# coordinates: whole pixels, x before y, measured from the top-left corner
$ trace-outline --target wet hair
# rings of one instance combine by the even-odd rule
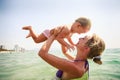
[[[87,41],[86,45],[90,48],[90,52],[89,52],[87,57],[89,58],[87,59],[93,59],[94,62],[100,64],[102,64],[101,57],[100,57],[102,53],[105,49],[105,44],[103,40],[95,34],[93,34],[92,38]]]
[[[91,27],[91,21],[88,19],[84,17],[81,17],[77,19],[76,18],[75,22],[79,22],[83,28],[85,28],[89,26],[89,30]]]

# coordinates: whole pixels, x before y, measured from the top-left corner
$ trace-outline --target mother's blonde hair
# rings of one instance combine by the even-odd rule
[[[89,40],[88,41],[86,44],[89,48],[90,46],[90,52],[88,54],[88,59],[93,59],[94,62],[99,64],[103,64],[102,63],[100,56],[105,49],[105,44],[103,40],[95,34],[93,34],[92,38]]]

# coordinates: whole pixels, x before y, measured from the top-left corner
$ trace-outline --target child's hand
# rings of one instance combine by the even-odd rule
[[[75,47],[73,45],[69,45],[65,47],[67,47],[67,48],[70,52],[75,50]]]

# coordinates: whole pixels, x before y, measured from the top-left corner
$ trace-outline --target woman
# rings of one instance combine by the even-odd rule
[[[55,33],[48,38],[48,39],[43,45],[38,54],[40,54],[38,55],[48,63],[58,69],[59,69],[57,73],[56,74],[57,78],[60,78],[59,79],[60,80],[69,80],[79,78],[81,78],[89,68],[88,65],[87,59],[93,59],[93,61],[99,64],[103,64],[102,63],[100,59],[100,57],[105,48],[105,44],[103,40],[94,34],[94,35],[90,37],[91,36],[85,36],[84,38],[80,38],[77,44],[75,45],[77,49],[77,53],[75,58],[74,58],[67,54],[68,55],[64,54],[70,59],[72,59],[71,61],[69,60],[64,59],[48,53],[49,49],[50,49],[51,45],[55,39],[57,33]],[[63,46],[63,50],[66,52],[65,46],[64,48]],[[55,79],[57,80],[58,80],[58,79]]]

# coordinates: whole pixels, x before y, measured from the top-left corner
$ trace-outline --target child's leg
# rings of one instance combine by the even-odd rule
[[[32,30],[31,26],[26,26],[21,29],[25,30],[29,30],[30,31],[30,28]],[[27,38],[31,37],[31,34],[30,33],[25,37]]]
[[[43,41],[47,40],[47,38],[42,32],[41,34],[36,37],[38,38],[32,37],[35,43],[45,42]]]
[[[31,37],[31,36],[30,32],[26,37],[27,38]]]
[[[23,30],[29,30],[30,32],[28,36],[26,37],[30,37],[31,36],[35,43],[39,43],[45,41],[47,39],[45,35],[43,33],[38,36],[34,33],[31,26],[27,26],[23,27]]]

